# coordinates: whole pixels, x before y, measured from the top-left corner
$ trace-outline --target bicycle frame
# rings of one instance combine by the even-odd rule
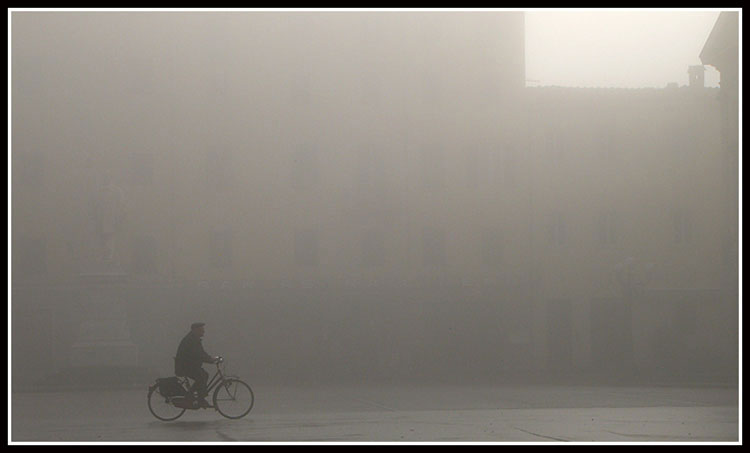
[[[215,387],[225,380],[228,377],[238,377],[234,376],[225,375],[221,370],[220,366],[220,362],[215,364],[217,369],[216,372],[206,384],[206,393],[209,394],[213,391]],[[188,392],[192,387],[193,386],[188,386]],[[182,378],[188,380],[186,376]]]
[[[216,365],[217,370],[213,377],[209,380],[206,386],[207,393],[211,393],[213,390],[219,383],[223,382],[225,378],[220,368],[218,362]]]

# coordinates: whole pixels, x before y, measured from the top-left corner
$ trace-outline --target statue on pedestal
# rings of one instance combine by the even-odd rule
[[[85,316],[81,323],[78,339],[71,349],[70,364],[75,367],[133,367],[138,365],[138,355],[137,346],[132,342],[128,325],[122,291],[127,275],[121,264],[118,247],[124,216],[123,192],[114,185],[109,172],[104,172],[97,183],[97,190],[91,194],[89,215],[83,230],[86,236],[84,259],[79,276],[85,299]]]
[[[120,235],[124,218],[124,211],[123,194],[120,188],[114,185],[107,171],[98,182],[96,190],[91,196],[89,203],[89,216],[84,230],[90,239],[86,252],[86,258],[83,273],[122,273],[122,269],[118,247],[121,241]]]

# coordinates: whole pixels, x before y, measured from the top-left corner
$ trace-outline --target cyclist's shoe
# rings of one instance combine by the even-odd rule
[[[203,408],[207,408],[211,407],[209,403],[205,398],[200,398],[202,399],[199,399],[197,403],[198,403],[199,407]]]

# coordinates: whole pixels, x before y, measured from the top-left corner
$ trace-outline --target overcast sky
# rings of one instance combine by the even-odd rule
[[[565,9],[561,10],[530,10],[526,12],[526,77],[528,86],[619,87],[635,88],[642,87],[663,87],[672,81],[684,86],[688,84],[687,65],[701,64],[699,55],[720,11],[690,11]],[[706,67],[706,86],[718,86],[719,74],[713,67]]]

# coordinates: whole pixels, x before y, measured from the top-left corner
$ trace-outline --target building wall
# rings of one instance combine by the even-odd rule
[[[613,345],[611,361],[620,361],[615,343],[632,343],[631,361],[623,366],[638,372],[655,371],[653,353],[667,342],[672,352],[686,349],[703,351],[702,358],[682,356],[680,366],[693,362],[695,371],[731,375],[733,341],[725,332],[734,330],[737,307],[730,295],[732,288],[727,282],[732,270],[722,246],[730,219],[722,209],[725,199],[721,151],[721,131],[717,89],[618,90],[531,88],[532,121],[540,122],[531,154],[538,183],[533,184],[535,248],[533,255],[542,275],[538,288],[537,327],[541,336],[556,335],[545,319],[556,315],[560,303],[573,312],[570,321],[560,321],[572,346],[569,359],[578,367],[602,370],[596,351],[608,329],[595,323],[610,323],[613,333],[624,317],[632,319],[632,326],[619,334],[611,333]],[[630,257],[639,280],[637,294],[629,299],[617,277]],[[555,362],[555,352],[538,344],[539,361]],[[644,328],[650,333],[673,329],[670,339],[643,338]],[[687,330],[670,326],[686,316],[695,327]]]
[[[283,351],[299,363],[327,343],[338,352],[330,357],[371,355],[378,364],[438,363],[437,351],[453,350],[453,363],[478,368],[503,340],[505,324],[497,299],[510,299],[519,278],[512,264],[520,258],[524,241],[498,241],[497,236],[512,238],[525,223],[506,212],[519,204],[514,195],[523,190],[520,127],[523,119],[515,113],[524,86],[522,13],[402,14],[176,14],[172,15],[76,13],[66,14],[14,14],[13,85],[13,312],[17,334],[44,318],[58,326],[32,362],[29,342],[15,342],[16,368],[22,376],[65,365],[66,349],[77,337],[76,319],[86,312],[84,284],[77,277],[95,250],[102,188],[113,184],[123,198],[116,217],[115,257],[128,274],[128,283],[120,291],[143,362],[158,367],[161,336],[172,322],[184,325],[201,316],[242,336],[237,319],[253,319],[271,351]],[[293,336],[305,326],[324,337],[295,341],[273,335],[277,331]],[[277,357],[266,357],[263,364],[278,375],[285,373]],[[34,296],[40,287],[49,289],[46,297]],[[355,359],[360,370],[375,366]],[[389,330],[388,343],[375,340]],[[338,318],[344,327],[324,322]],[[66,287],[71,297],[56,296]],[[506,162],[521,170],[506,170]]]
[[[602,370],[595,335],[624,313],[633,325],[610,340],[624,350],[632,346],[635,366],[651,370],[662,356],[648,355],[658,345],[666,352],[688,342],[696,351],[729,350],[733,336],[724,329],[737,307],[723,295],[728,287],[722,252],[722,162],[716,151],[720,136],[715,90],[621,90],[524,88],[522,13],[452,14],[137,14],[69,13],[63,22],[54,14],[14,13],[12,199],[14,378],[37,375],[65,365],[67,348],[75,341],[87,289],[77,278],[96,238],[97,190],[109,181],[121,191],[115,255],[128,273],[128,284],[119,289],[143,363],[162,370],[184,326],[199,318],[217,329],[208,344],[260,378],[415,377],[458,379],[532,370],[564,372]],[[616,266],[632,256],[642,274],[653,263],[644,291],[624,309]],[[655,338],[668,327],[653,321],[679,314],[681,299],[697,307],[667,335]],[[691,340],[678,329],[701,320],[703,336]],[[40,335],[25,335],[48,324],[56,326]],[[731,353],[715,363],[731,366]]]

